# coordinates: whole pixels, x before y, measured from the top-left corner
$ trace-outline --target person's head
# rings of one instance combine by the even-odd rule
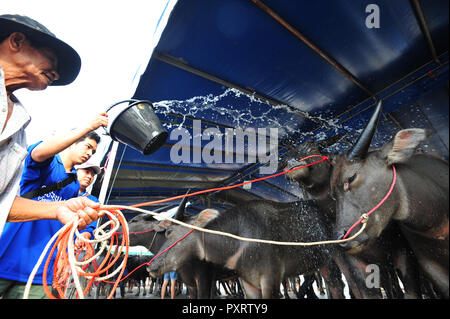
[[[83,192],[91,185],[94,180],[95,175],[99,175],[101,171],[100,167],[94,164],[87,162],[84,163],[76,167],[77,173],[77,178],[80,184],[80,191]]]
[[[79,165],[87,162],[96,151],[98,144],[100,141],[100,137],[95,131],[91,131],[73,143],[70,147],[65,150],[68,158],[69,158],[73,165]]]
[[[0,64],[5,75],[5,83],[9,92],[22,88],[27,88],[33,90],[42,90],[51,85],[65,85],[74,81],[78,74],[81,66],[81,61],[79,56],[75,50],[65,43],[60,40],[44,26],[38,22],[26,16],[14,15],[0,15]]]

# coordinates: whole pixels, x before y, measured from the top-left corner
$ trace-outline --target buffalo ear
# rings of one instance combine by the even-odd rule
[[[386,157],[386,161],[388,165],[399,163],[403,163],[407,161],[414,153],[419,144],[427,139],[431,134],[429,130],[414,128],[410,129],[405,129],[398,132],[392,141],[384,146],[382,150]]]
[[[202,210],[198,215],[194,223],[194,225],[199,227],[203,227],[211,221],[219,216],[219,212],[217,210],[211,209],[204,209],[206,210]]]
[[[155,220],[153,216],[154,215],[148,214],[144,214],[144,213],[141,215],[143,220],[145,221],[149,221],[150,222],[155,221]]]
[[[166,230],[168,226],[169,227],[172,223],[171,222],[167,220],[164,220],[162,221],[155,226],[154,229],[157,232],[161,232]]]

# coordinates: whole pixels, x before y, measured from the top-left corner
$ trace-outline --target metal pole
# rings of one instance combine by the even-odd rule
[[[106,204],[104,202],[112,173],[112,171],[114,164],[119,142],[115,141],[113,141],[107,165],[105,170],[105,174],[103,180],[99,196],[99,202],[102,204]],[[101,225],[103,217],[100,217],[97,221],[96,228],[97,228]],[[96,250],[98,242],[94,247]]]
[[[107,166],[105,172],[99,196],[99,199],[100,203],[105,204],[104,202],[112,173],[112,172],[119,143],[120,142],[114,141],[113,142],[112,147],[110,153]]]
[[[304,112],[288,104],[264,95],[253,90],[248,89],[230,82],[208,73],[193,67],[183,60],[175,58],[166,53],[162,52],[157,52],[153,54],[155,58],[161,61],[181,69],[224,86],[238,90],[248,95],[253,96],[261,100],[274,106],[283,105],[287,107],[290,111],[298,115],[316,123],[327,126],[327,122],[316,119],[309,116],[307,112]]]
[[[418,0],[410,0],[414,11],[418,20],[421,29],[426,39],[432,56],[435,62],[440,63],[440,61],[437,55],[436,50],[433,43],[424,15]]]
[[[373,96],[373,93],[367,88],[353,75],[344,67],[334,59],[329,56],[315,45],[296,29],[288,23],[278,15],[271,9],[259,0],[250,0],[252,1],[265,12],[278,22],[295,36],[308,46],[310,48],[324,59],[342,74],[348,78],[355,84],[364,91],[370,96]]]

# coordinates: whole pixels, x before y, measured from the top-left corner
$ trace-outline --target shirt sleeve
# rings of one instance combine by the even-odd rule
[[[36,185],[34,185],[36,181],[42,178],[47,172],[54,158],[52,157],[48,159],[43,162],[37,162],[32,159],[31,154],[34,148],[38,146],[42,141],[36,143],[29,146],[27,150],[28,154],[25,159],[23,173],[21,178],[20,185],[21,194],[24,194],[34,189]]]
[[[46,160],[42,162],[37,162],[33,160],[31,154],[34,149],[35,148],[40,144],[43,142],[41,141],[38,142],[29,146],[27,150],[28,152],[28,154],[25,160],[25,167],[30,168],[39,168],[49,166],[49,165],[52,161],[54,157],[55,156],[53,156]]]

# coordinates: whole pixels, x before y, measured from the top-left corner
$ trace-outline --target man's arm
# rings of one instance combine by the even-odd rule
[[[80,218],[79,229],[82,229],[100,217],[104,215],[105,211],[98,211],[100,204],[92,201],[85,197],[77,197],[66,201],[48,202],[43,202],[25,199],[26,198],[16,197],[10,210],[7,220],[7,222],[22,222],[43,219],[58,220],[62,223],[65,224],[73,220],[75,213]]]
[[[48,159],[54,156],[67,148],[80,138],[91,131],[93,131],[102,126],[106,127],[108,123],[107,114],[105,113],[100,113],[83,128],[76,129],[67,133],[59,135],[52,137],[36,146],[31,153],[32,159],[36,162],[43,162]]]

